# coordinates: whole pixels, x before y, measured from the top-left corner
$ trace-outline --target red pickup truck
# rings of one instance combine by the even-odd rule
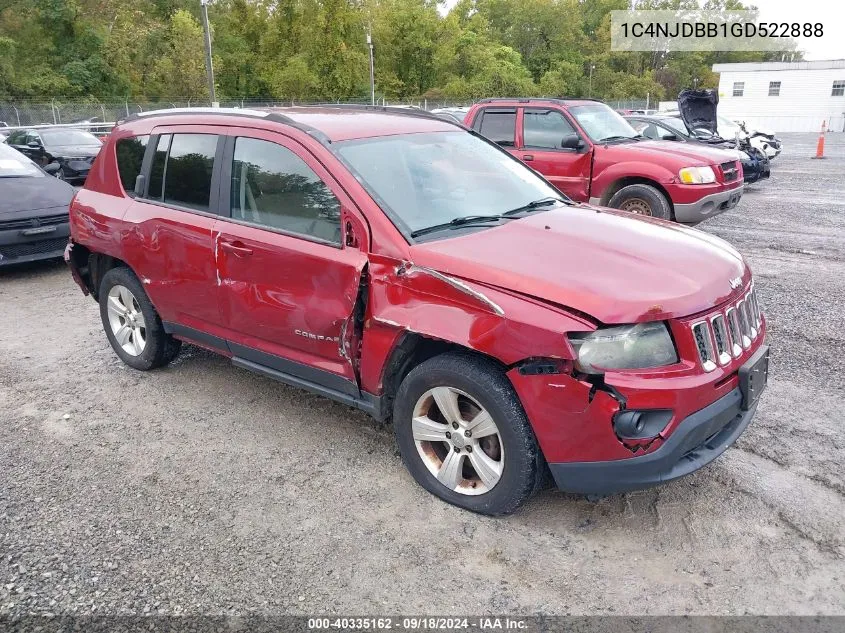
[[[576,201],[611,207],[688,224],[695,224],[737,205],[743,193],[743,168],[734,153],[718,149],[684,146],[668,142],[647,140],[636,132],[624,118],[602,102],[580,99],[544,99],[485,99],[474,105],[465,117],[465,124],[506,149],[544,176],[561,191]]]

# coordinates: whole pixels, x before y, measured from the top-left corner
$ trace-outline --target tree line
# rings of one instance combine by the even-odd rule
[[[715,62],[780,60],[780,53],[615,53],[610,51],[610,11],[630,8],[697,8],[697,0],[459,0],[450,9],[432,0],[214,0],[208,7],[213,36],[213,59],[218,99],[327,100],[359,99],[369,95],[369,53],[365,36],[370,31],[374,43],[376,93],[388,99],[470,100],[491,96],[572,95],[611,99],[639,98],[674,99],[683,87],[716,87],[718,79],[710,70]],[[199,0],[0,0],[0,99],[67,98],[158,100],[208,97]],[[737,0],[706,0],[700,8],[719,10],[746,8]]]

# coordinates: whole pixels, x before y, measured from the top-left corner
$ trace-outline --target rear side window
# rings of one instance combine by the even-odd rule
[[[149,135],[140,136],[121,139],[116,143],[116,153],[118,169],[121,182],[124,189],[129,195],[134,195],[135,184],[137,177],[140,173],[144,156],[149,140]]]
[[[164,178],[164,201],[170,203],[204,211],[209,211],[211,183],[214,160],[218,139],[218,135],[202,134],[174,134],[167,160]]]
[[[340,245],[340,203],[329,188],[311,168],[297,155],[285,147],[273,142],[248,138],[236,138],[232,168],[231,197],[232,218]]]
[[[483,111],[479,132],[488,139],[502,146],[513,147],[515,144],[515,134],[516,114],[515,110],[502,111],[490,110]]]
[[[151,165],[148,198],[202,211],[209,211],[212,172],[219,136],[211,134],[167,134],[159,137]]]

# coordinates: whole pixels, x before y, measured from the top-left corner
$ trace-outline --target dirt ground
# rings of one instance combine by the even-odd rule
[[[773,164],[772,180],[747,189],[740,206],[700,227],[734,243],[749,259],[770,325],[773,370],[757,416],[736,447],[700,473],[660,488],[592,502],[549,489],[514,516],[496,519],[477,516],[442,503],[414,484],[397,457],[392,434],[359,412],[238,369],[222,358],[189,346],[169,369],[141,374],[119,363],[102,332],[97,305],[81,294],[62,263],[51,263],[0,272],[0,609],[0,614],[258,613],[449,614],[462,613],[571,614],[845,614],[845,168],[845,135],[829,135],[827,161],[813,161],[814,135],[785,135],[786,151]]]

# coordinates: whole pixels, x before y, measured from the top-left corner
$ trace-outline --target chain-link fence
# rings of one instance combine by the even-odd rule
[[[159,109],[209,106],[208,100],[181,97],[149,101],[128,100],[90,101],[55,99],[49,101],[39,100],[8,100],[0,98],[0,121],[8,126],[50,125],[80,123],[114,122],[136,113]],[[356,96],[350,98],[298,100],[248,99],[228,99],[220,101],[220,107],[272,107],[334,103],[349,103],[370,104],[370,98]],[[378,96],[376,102],[380,105],[404,105],[429,110],[447,107],[466,107],[472,104],[471,100],[467,101],[442,99],[433,100],[422,97],[399,99],[388,99]],[[643,110],[656,107],[656,103],[646,99],[626,99],[606,102],[613,108],[623,110]]]
[[[208,106],[208,101],[203,99],[174,98],[155,101],[76,101],[55,99],[48,102],[23,100],[0,100],[0,126],[18,127],[22,126],[70,124],[77,123],[92,124],[100,122],[114,122],[136,113],[159,109]],[[290,100],[241,99],[220,101],[220,106],[244,108],[255,107],[271,107],[333,103],[352,103],[369,104],[371,99],[358,97],[338,99]],[[468,106],[472,102],[441,100],[430,100],[423,98],[397,100],[380,98],[376,99],[379,105],[403,105],[417,107],[428,110],[445,107]]]

